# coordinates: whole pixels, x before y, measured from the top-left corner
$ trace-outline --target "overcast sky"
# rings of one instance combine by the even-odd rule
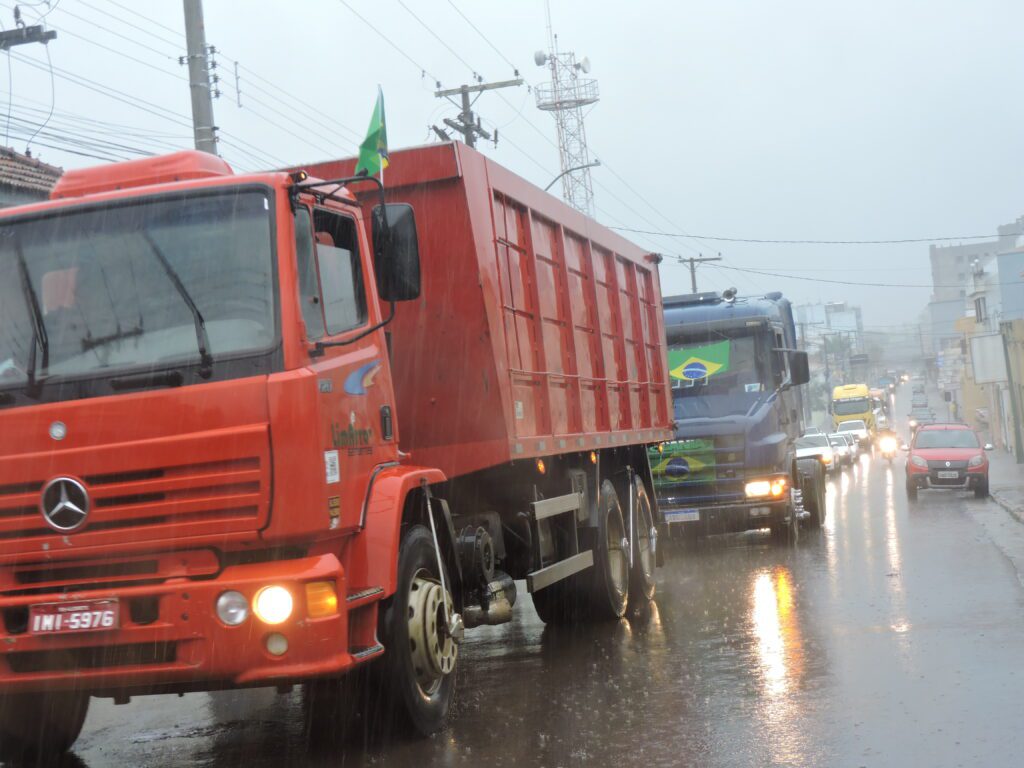
[[[1015,0],[871,0],[846,4],[806,0],[714,0],[681,2],[552,0],[552,16],[561,47],[589,57],[602,94],[585,121],[592,152],[605,164],[594,171],[597,218],[606,224],[670,232],[762,239],[887,239],[984,234],[1022,214],[1023,80],[1019,39],[1024,23],[1024,3]],[[427,127],[456,111],[433,96],[435,78],[451,88],[479,74],[492,81],[512,77],[511,60],[531,84],[546,80],[531,54],[547,45],[543,1],[487,2],[480,0],[205,0],[207,41],[217,47],[222,96],[214,105],[224,156],[241,170],[351,155],[366,129],[378,82],[385,94],[390,144],[394,148],[432,140]],[[53,119],[35,140],[33,154],[67,168],[98,161],[41,145],[88,138],[156,152],[191,145],[189,88],[176,58],[185,51],[181,0],[63,0],[45,18],[59,37],[48,46],[56,72]],[[880,328],[916,319],[930,291],[901,285],[929,283],[927,244],[880,246],[762,245],[634,235],[640,245],[666,254],[721,253],[725,261],[699,270],[700,288],[719,290],[734,284],[743,294],[779,289],[798,302],[847,300],[863,307],[866,326]],[[542,187],[560,171],[553,123],[524,88],[483,95],[477,105],[487,128],[500,127],[500,143],[483,151]],[[11,121],[0,115],[11,146],[24,151],[27,135],[51,107],[51,86],[42,45],[17,47],[11,59]],[[665,294],[689,292],[688,270],[667,260],[661,275]],[[886,283],[885,288],[815,282],[803,278]],[[91,154],[128,156],[129,150],[78,146]],[[22,6],[27,20],[47,10],[45,1]],[[13,3],[0,0],[0,19],[11,28]],[[792,277],[767,277],[722,267],[776,271]],[[235,94],[234,62],[241,64],[241,109]],[[111,98],[87,87],[117,89]]]

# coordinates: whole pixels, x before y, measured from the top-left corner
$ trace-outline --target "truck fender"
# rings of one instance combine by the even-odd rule
[[[433,468],[397,465],[384,468],[376,474],[366,502],[365,524],[360,533],[353,537],[348,560],[349,583],[354,587],[381,587],[385,598],[396,591],[398,556],[403,516],[409,494],[420,491],[424,480],[428,485],[444,482],[447,478],[441,470]]]

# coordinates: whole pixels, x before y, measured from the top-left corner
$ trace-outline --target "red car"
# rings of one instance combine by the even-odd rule
[[[906,491],[909,499],[916,500],[919,489],[938,489],[973,490],[977,498],[988,497],[989,481],[989,463],[984,451],[992,449],[990,445],[982,446],[975,432],[964,424],[930,424],[921,426],[913,436],[906,467]]]

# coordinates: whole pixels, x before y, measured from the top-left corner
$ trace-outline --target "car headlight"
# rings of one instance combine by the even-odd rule
[[[256,595],[253,601],[253,612],[264,624],[275,625],[283,623],[291,616],[294,602],[291,594],[285,587],[275,585],[263,588]]]
[[[969,460],[968,465],[974,467],[981,466],[984,462],[984,457],[981,453],[973,457]]]
[[[897,449],[897,445],[895,439],[891,437],[884,437],[880,442],[880,449],[884,452],[892,452]]]
[[[925,459],[921,457],[916,455],[912,455],[910,460],[912,464],[919,467],[926,468],[928,467],[928,463]]]
[[[917,421],[913,419],[910,419],[908,423],[911,428],[917,426]]]

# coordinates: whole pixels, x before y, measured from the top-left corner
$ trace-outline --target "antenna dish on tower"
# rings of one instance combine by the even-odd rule
[[[579,69],[585,74],[591,72],[591,64],[589,58],[585,56],[579,64]]]
[[[545,51],[541,50],[537,50],[534,55],[534,61],[537,66],[543,66],[547,63],[548,55]]]

